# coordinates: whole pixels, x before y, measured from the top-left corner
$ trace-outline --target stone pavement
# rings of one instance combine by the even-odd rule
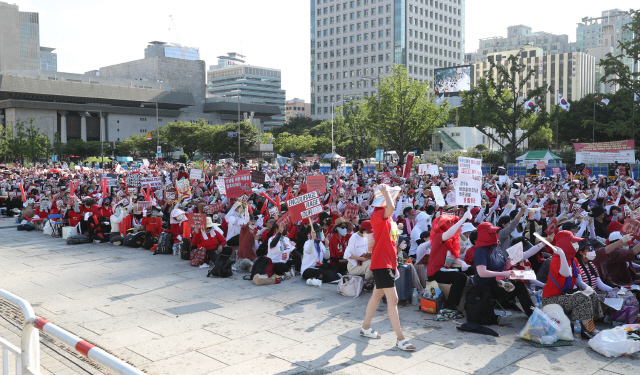
[[[66,245],[65,241],[44,236],[41,232],[16,232],[13,221],[4,218],[0,223],[0,287],[27,299],[34,307],[36,314],[97,345],[150,374],[368,374],[501,374],[638,374],[640,370],[640,354],[609,359],[595,352],[583,341],[572,347],[538,349],[517,338],[517,334],[527,320],[521,312],[504,319],[500,327],[492,327],[502,335],[498,338],[457,331],[455,322],[435,322],[432,315],[418,311],[414,306],[399,307],[404,333],[419,350],[411,354],[394,348],[395,336],[386,316],[386,306],[381,304],[372,326],[384,336],[380,341],[361,338],[358,333],[369,294],[365,293],[354,299],[337,295],[336,285],[308,286],[298,278],[275,285],[256,287],[239,273],[228,279],[205,278],[207,269],[197,269],[173,255],[152,255],[149,251],[102,244]],[[77,357],[53,347],[43,349],[43,366],[46,374],[109,374],[106,370],[88,366]],[[15,343],[19,330],[6,319],[4,310],[0,309],[0,335]]]

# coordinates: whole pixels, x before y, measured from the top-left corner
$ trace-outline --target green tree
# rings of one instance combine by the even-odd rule
[[[220,149],[219,153],[231,153],[237,156],[238,150],[238,138],[234,137],[228,137],[227,133],[231,132],[238,133],[238,123],[230,123],[225,125],[219,126],[221,131],[222,135],[218,141]],[[247,154],[258,142],[258,138],[259,132],[255,126],[247,122],[240,122],[241,152],[241,156]]]
[[[383,78],[378,88],[381,98],[381,134],[389,134],[386,139],[390,149],[397,152],[402,163],[407,152],[420,146],[426,138],[430,137],[432,131],[446,122],[448,111],[448,104],[445,103],[439,107],[433,103],[434,97],[429,98],[430,84],[409,79],[405,67],[398,65],[394,65],[392,74]],[[376,145],[378,130],[378,96],[370,96],[366,102],[368,125],[371,132],[376,135]]]
[[[204,126],[208,126],[206,122],[202,119],[197,122],[187,122],[177,121],[173,123],[170,123],[165,126],[167,139],[172,144],[178,148],[182,148],[182,151],[192,160],[199,147],[199,138],[198,133]]]
[[[621,53],[615,56],[610,53],[607,54],[605,59],[599,62],[600,67],[604,68],[604,73],[600,81],[607,84],[613,83],[628,90],[633,94],[640,96],[640,71],[634,71],[629,65],[637,67],[640,60],[640,10],[636,10],[630,9],[629,12],[632,17],[632,21],[622,26],[622,32],[623,38],[617,42]],[[629,60],[633,62],[633,65],[627,64]]]
[[[286,123],[281,126],[273,128],[271,131],[275,137],[280,134],[286,132],[298,135],[310,130],[321,123],[321,120],[314,120],[308,117],[293,117]]]
[[[527,72],[526,65],[519,63],[519,55],[511,55],[503,65],[496,65],[493,59],[489,59],[490,67],[485,76],[479,79],[477,85],[473,90],[462,93],[462,106],[459,110],[460,116],[460,125],[474,127],[491,139],[503,149],[507,155],[510,162],[514,162],[520,145],[528,138],[533,136],[547,125],[549,120],[545,105],[545,96],[550,90],[549,86],[545,84],[525,92],[525,88],[537,71],[531,69]],[[527,99],[533,99],[538,107],[538,112],[536,116],[533,110],[525,109],[525,95]],[[519,137],[517,130],[524,130]]]
[[[298,135],[285,132],[279,134],[274,140],[274,150],[281,155],[289,156],[291,152],[292,154],[301,155],[314,152],[317,142],[317,138],[308,134]]]
[[[224,132],[223,126],[204,126],[199,132],[199,149],[202,154],[207,158],[213,160],[217,160],[219,155],[222,153],[222,148],[220,145],[220,139],[227,139],[227,134],[228,133]],[[236,140],[238,138],[232,138]]]
[[[13,135],[12,127],[10,121],[5,124],[0,124],[0,148],[4,157],[4,161],[6,162],[8,157],[11,158],[11,146]]]

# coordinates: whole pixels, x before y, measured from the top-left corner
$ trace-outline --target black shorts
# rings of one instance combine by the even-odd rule
[[[391,288],[395,287],[395,270],[386,268],[384,269],[376,269],[372,270],[376,288],[379,289]]]

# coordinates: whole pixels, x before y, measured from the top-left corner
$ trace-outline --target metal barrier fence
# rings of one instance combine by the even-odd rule
[[[25,321],[21,338],[21,348],[17,347],[0,338],[0,345],[3,349],[3,375],[10,375],[9,362],[10,354],[15,355],[16,369],[16,375],[41,375],[40,368],[40,352],[39,331],[43,332],[77,352],[117,374],[124,375],[143,375],[144,373],[89,343],[57,326],[43,319],[36,316],[29,302],[5,290],[0,289],[0,298],[21,308]]]

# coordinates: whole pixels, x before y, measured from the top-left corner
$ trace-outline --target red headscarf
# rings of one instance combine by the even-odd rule
[[[433,222],[433,228],[431,232],[432,237],[438,234],[445,232],[453,226],[460,219],[456,216],[446,215],[442,215]],[[456,258],[460,258],[460,245],[459,238],[460,240],[461,229],[457,229],[459,230],[449,239],[442,242],[454,256]]]
[[[479,225],[477,229],[478,237],[475,244],[476,248],[495,245],[499,244],[498,243],[498,231],[501,229],[492,225],[488,222],[484,222]]]

